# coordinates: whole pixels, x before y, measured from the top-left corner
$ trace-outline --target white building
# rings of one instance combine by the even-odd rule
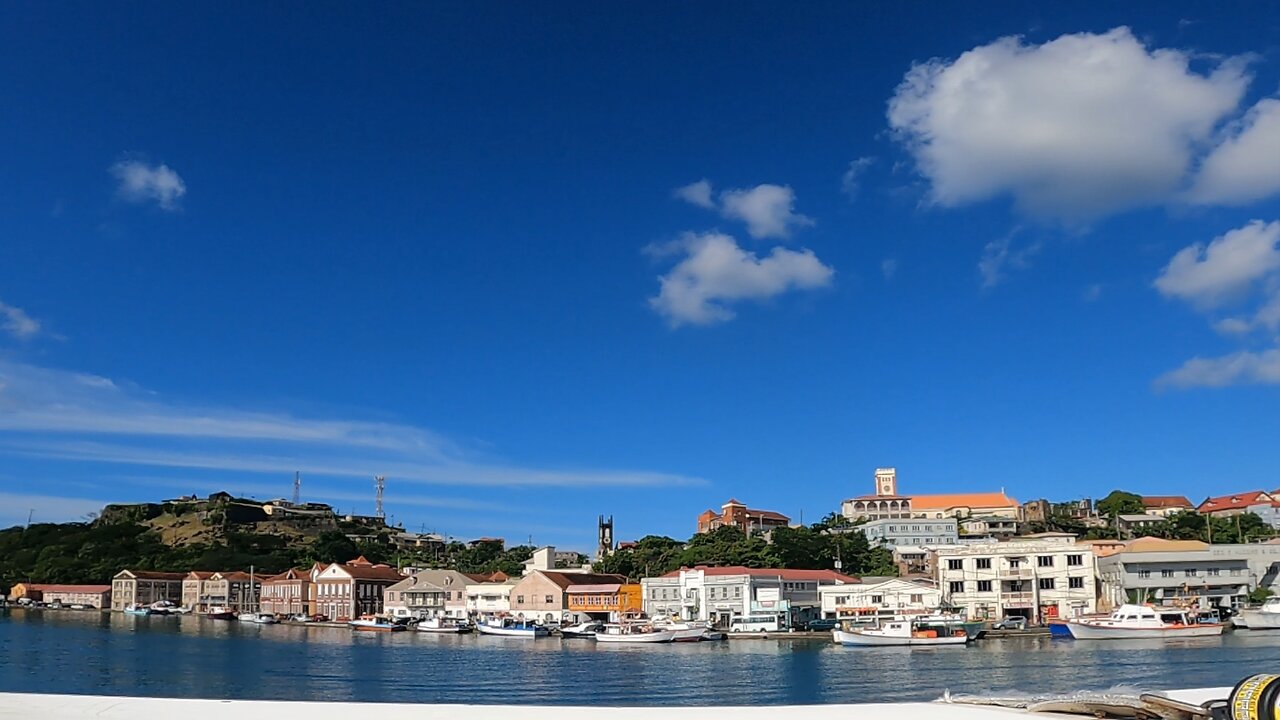
[[[1094,612],[1096,608],[1095,557],[1090,547],[1054,538],[1043,538],[959,547],[939,548],[936,552],[936,575],[944,600],[963,610],[972,619],[998,619],[1009,616],[1023,616],[1034,622],[1042,622],[1056,618],[1073,617]]]
[[[852,530],[862,532],[871,545],[885,547],[891,550],[899,546],[915,546],[945,544],[955,544],[958,540],[958,522],[956,518],[931,519],[912,518],[906,519],[883,518],[868,521],[860,525],[854,526]]]
[[[858,579],[827,570],[765,569],[740,567],[713,567],[699,566],[691,569],[685,568],[657,578],[645,578],[641,581],[644,612],[651,617],[671,615],[687,619],[710,621],[721,627],[727,627],[735,616],[778,616],[784,627],[819,617],[820,605],[818,590],[820,586],[858,583]]]
[[[936,612],[942,601],[942,593],[935,586],[899,579],[891,579],[877,583],[831,585],[823,586],[818,589],[822,617],[838,619],[864,619],[887,618],[903,615],[924,614]]]
[[[510,596],[512,588],[520,580],[516,578],[500,582],[491,582],[469,583],[466,587],[466,608],[468,616],[474,617],[479,616],[484,617],[508,614],[511,609]]]

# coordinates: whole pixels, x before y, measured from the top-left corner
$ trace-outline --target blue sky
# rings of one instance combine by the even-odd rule
[[[1280,44],[1280,9],[1262,1],[1222,11],[1200,3],[1131,7],[1111,3],[866,6],[852,3],[715,3],[600,6],[272,4],[43,3],[12,7],[0,35],[0,187],[0,524],[76,518],[104,503],[227,489],[264,498],[287,495],[295,468],[304,472],[304,496],[370,513],[373,474],[388,475],[387,512],[413,529],[592,548],[596,514],[614,514],[620,540],[655,532],[687,537],[697,513],[730,497],[812,521],[870,487],[875,466],[896,465],[905,492],[1006,490],[1019,499],[1097,495],[1113,488],[1192,495],[1280,486]]]

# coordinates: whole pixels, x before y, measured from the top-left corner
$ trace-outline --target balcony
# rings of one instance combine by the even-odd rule
[[[1030,568],[1000,568],[997,572],[999,579],[1032,579],[1034,576],[1034,571]]]
[[[1001,591],[1000,596],[1001,600],[1006,603],[1019,602],[1024,602],[1029,603],[1033,601],[1033,593],[1029,591]]]

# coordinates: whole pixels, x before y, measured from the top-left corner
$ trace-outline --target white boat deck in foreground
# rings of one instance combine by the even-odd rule
[[[136,720],[140,718],[181,718],[185,720],[260,720],[349,720],[353,717],[395,717],[416,720],[487,720],[518,715],[523,720],[599,720],[604,709],[612,720],[652,720],[656,707],[517,706],[275,701],[186,699],[0,693],[0,720],[76,720],[84,717],[111,720]],[[802,716],[806,720],[852,720],[892,718],[896,720],[1007,720],[1019,716],[1041,719],[1082,717],[1055,713],[1033,713],[1001,707],[932,703],[783,706],[693,707],[662,706],[660,714],[664,720],[775,720]],[[1213,698],[1226,698],[1231,688],[1171,691],[1168,696],[1197,704]]]

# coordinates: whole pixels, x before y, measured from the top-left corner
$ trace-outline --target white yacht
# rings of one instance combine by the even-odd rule
[[[1197,622],[1189,611],[1179,608],[1155,608],[1143,605],[1126,604],[1118,608],[1108,618],[1096,619],[1073,619],[1065,621],[1071,636],[1077,639],[1123,639],[1200,637],[1221,635],[1225,627],[1220,623]]]
[[[422,620],[415,625],[415,629],[419,632],[436,633],[451,633],[456,634],[470,632],[470,628],[467,624],[458,622],[452,618],[433,617]]]
[[[545,637],[551,633],[548,628],[530,621],[518,620],[511,618],[502,618],[478,623],[475,628],[480,634],[489,635],[530,638]]]
[[[596,633],[595,638],[598,643],[664,643],[673,641],[676,634],[674,630],[660,630],[647,623],[613,623],[604,625],[603,629]]]
[[[1280,597],[1272,597],[1267,599],[1261,607],[1242,610],[1232,621],[1238,626],[1253,630],[1260,629],[1275,629],[1280,628]]]
[[[974,638],[963,629],[939,623],[933,624],[916,619],[904,618],[884,621],[875,626],[856,626],[847,630],[838,628],[832,631],[835,642],[847,646],[964,646]]]

